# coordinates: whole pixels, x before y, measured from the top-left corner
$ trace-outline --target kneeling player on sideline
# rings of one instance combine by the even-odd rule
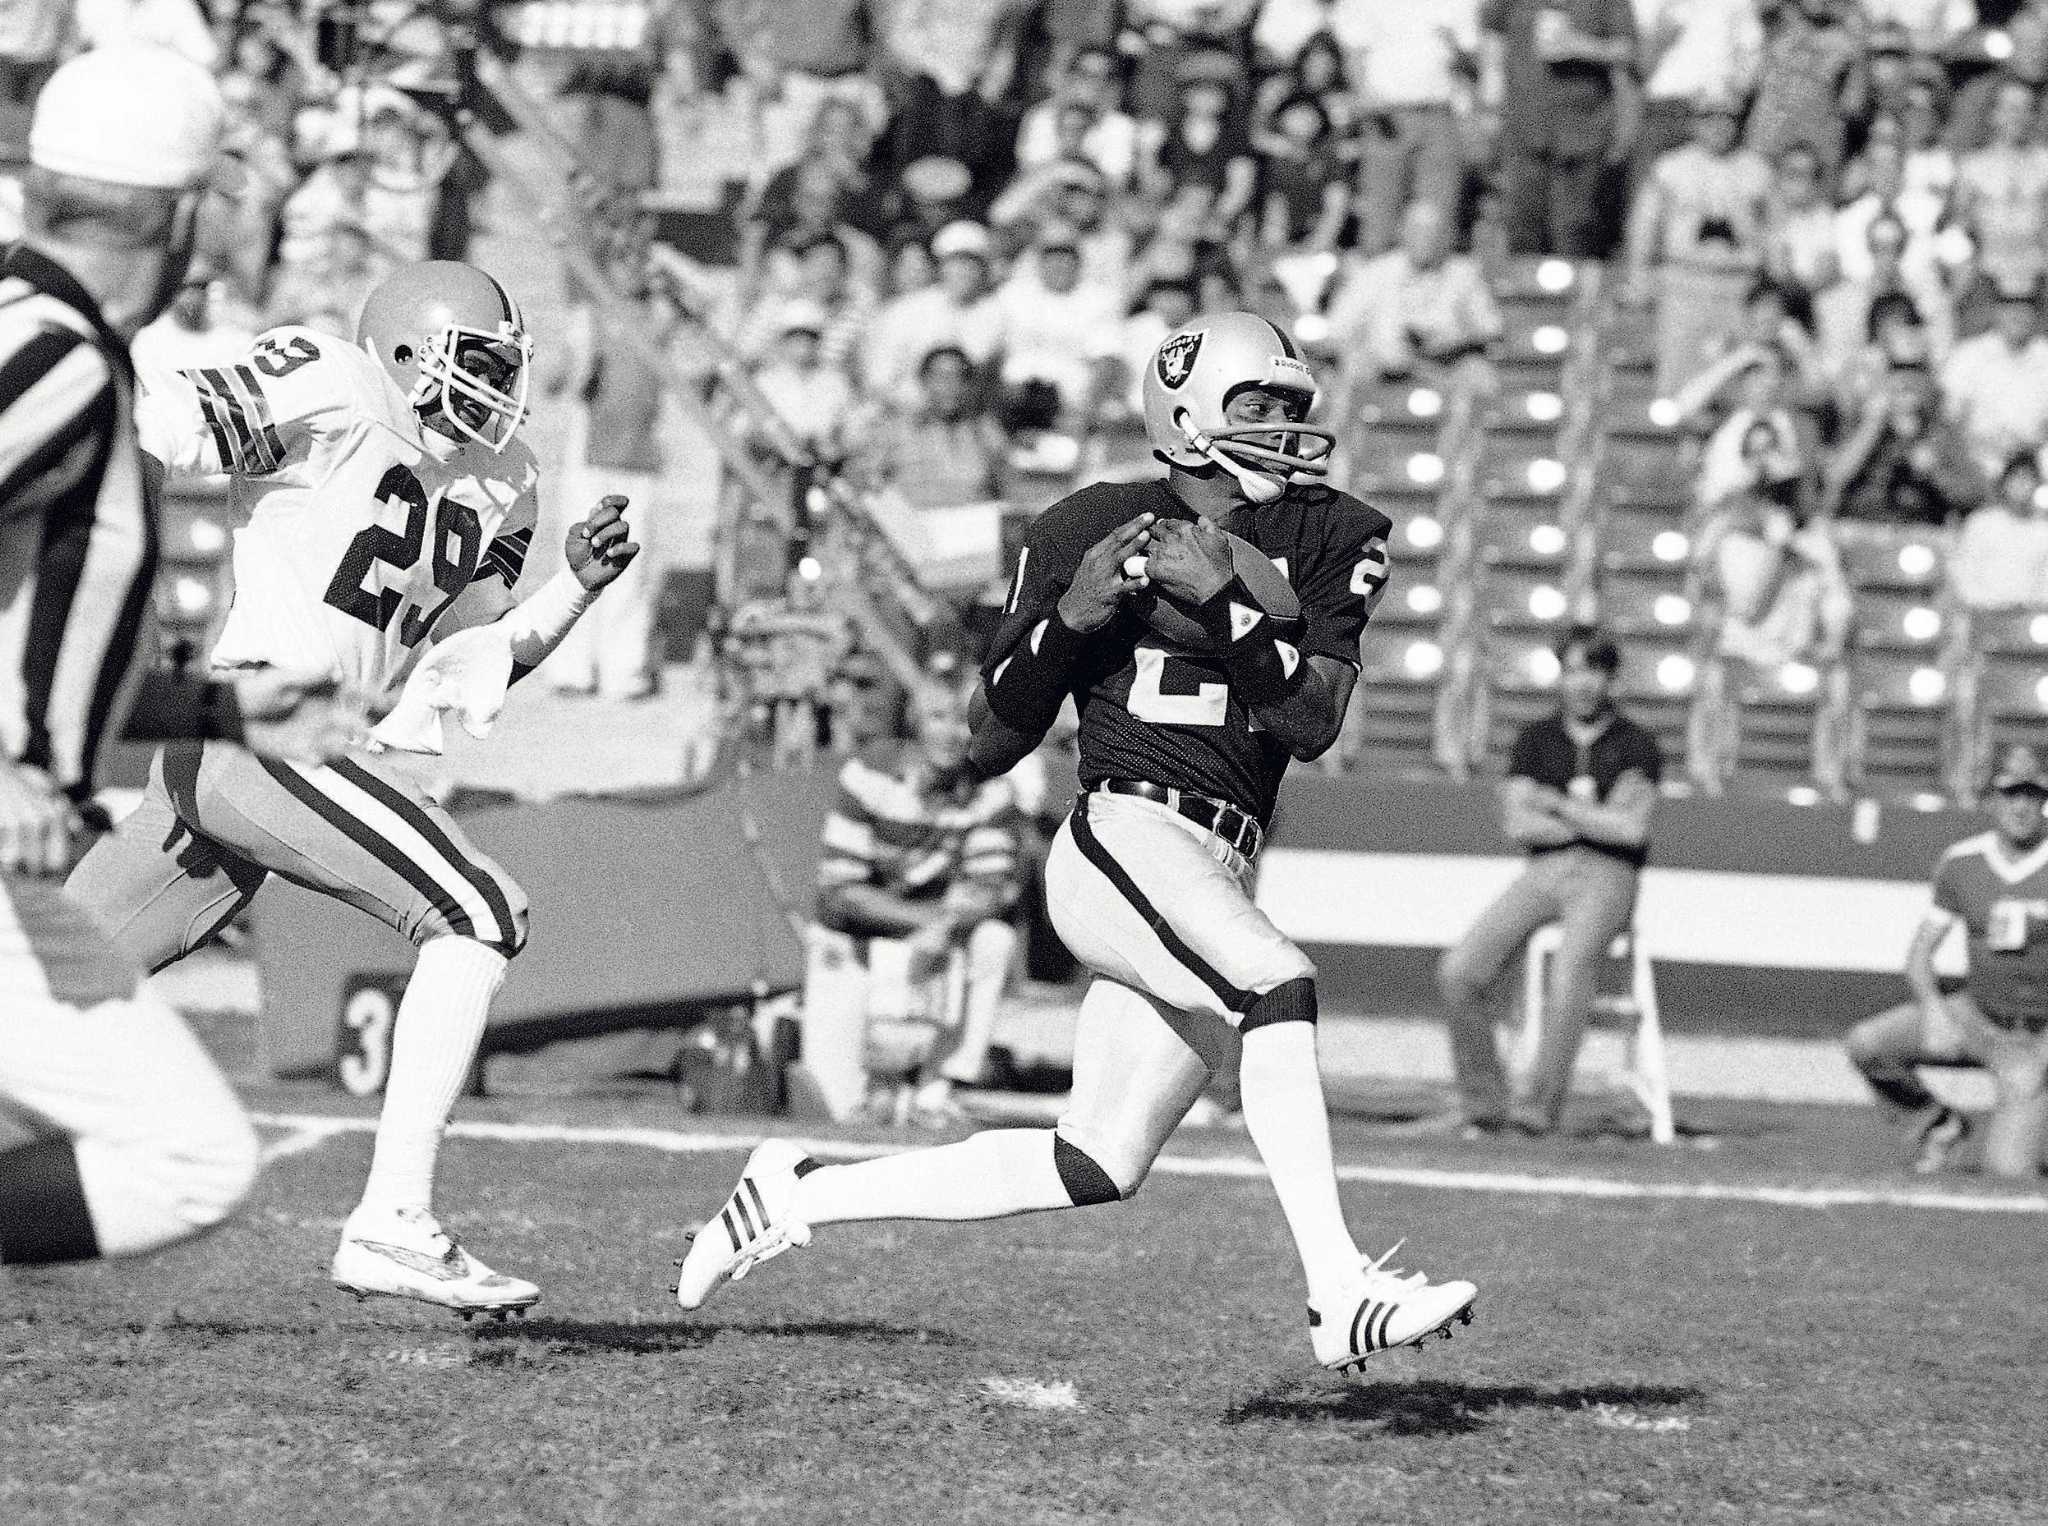
[[[1114,1202],[1136,1193],[1163,1144],[1219,1067],[1239,1066],[1245,1123],[1270,1175],[1304,1269],[1314,1355],[1327,1367],[1350,1370],[1379,1349],[1418,1343],[1470,1314],[1474,1286],[1397,1273],[1360,1257],[1342,1212],[1317,1058],[1314,968],[1252,902],[1252,868],[1289,758],[1315,758],[1334,742],[1356,678],[1357,643],[1387,574],[1385,516],[1319,483],[1333,436],[1305,425],[1317,388],[1288,335],[1255,314],[1225,313],[1198,318],[1162,342],[1144,376],[1149,439],[1170,470],[1166,481],[1086,487],[1048,510],[1027,532],[1003,623],[989,652],[970,761],[983,776],[1003,773],[1039,743],[1070,692],[1078,703],[1081,796],[1050,850],[1047,901],[1059,935],[1095,975],[1078,1015],[1072,1097],[1055,1129],[995,1129],[951,1145],[843,1166],[821,1166],[782,1140],[757,1147],[723,1210],[694,1237],[675,1291],[686,1310],[827,1223],[891,1219],[972,1220]],[[1154,587],[1200,617],[1203,639],[1169,640],[1144,620]],[[1300,621],[1283,610],[1266,557],[1298,594]]]
[[[0,1117],[27,1135],[0,1145],[0,1264],[54,1263],[145,1254],[212,1228],[238,1207],[256,1178],[259,1144],[239,1101],[199,1042],[61,884],[86,834],[100,746],[128,720],[154,735],[223,735],[318,762],[363,721],[326,675],[252,671],[228,683],[170,686],[149,669],[145,619],[157,562],[157,511],[137,447],[129,343],[179,289],[226,115],[215,80],[169,49],[115,44],[71,59],[44,85],[33,114],[23,210],[26,235],[0,258]]]
[[[1933,904],[1910,944],[1905,971],[1914,999],[1859,1023],[1845,1039],[1849,1056],[1882,1099],[1910,1121],[1916,1171],[1929,1174],[1947,1166],[1972,1130],[1968,1117],[1939,1103],[1916,1072],[1920,1064],[1976,1063],[1991,1071],[1997,1097],[1983,1136],[1984,1167],[1996,1176],[2029,1177],[2039,1174],[2048,1142],[2048,773],[2029,747],[2007,748],[1989,782],[1993,831],[1964,839],[1945,852],[1934,873]],[[1964,928],[1967,951],[1966,984],[1944,995],[1934,971],[1934,953],[1958,923]]]
[[[453,261],[401,266],[368,294],[354,346],[301,327],[261,335],[244,364],[146,378],[142,440],[174,473],[226,473],[246,526],[235,534],[235,600],[211,659],[216,671],[263,664],[318,665],[373,695],[405,687],[372,736],[379,747],[438,754],[445,710],[481,736],[497,716],[508,683],[538,666],[637,553],[615,496],[568,530],[565,566],[523,602],[512,597],[536,523],[538,466],[516,431],[524,417],[531,347],[518,304],[488,273]],[[184,956],[237,916],[273,872],[380,918],[420,950],[399,1009],[370,1173],[332,1261],[332,1280],[345,1291],[409,1298],[469,1314],[525,1309],[541,1296],[534,1284],[493,1271],[443,1230],[431,1207],[438,1148],[510,960],[525,946],[526,895],[467,839],[451,816],[369,755],[311,768],[210,744],[173,744],[157,754],[142,805],[85,857],[69,883],[133,960],[152,972]]]

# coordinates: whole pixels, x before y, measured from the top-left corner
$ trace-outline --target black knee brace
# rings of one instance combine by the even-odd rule
[[[1055,1131],[1053,1143],[1054,1164],[1074,1206],[1092,1206],[1119,1201],[1124,1196],[1113,1178],[1088,1154]]]
[[[1256,997],[1246,1010],[1239,1026],[1241,1033],[1283,1022],[1298,1021],[1315,1024],[1318,1016],[1317,992],[1312,977],[1298,977]]]

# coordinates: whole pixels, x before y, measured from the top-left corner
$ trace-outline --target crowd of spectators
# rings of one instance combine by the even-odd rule
[[[1044,498],[1057,479],[1146,469],[1138,380],[1159,337],[1197,310],[1246,305],[1291,325],[1320,357],[1331,411],[1390,379],[1484,392],[1504,329],[1489,275],[1517,255],[1606,260],[1617,298],[1649,308],[1656,388],[1701,435],[1698,559],[1721,608],[1816,582],[1808,654],[1829,652],[1839,611],[1825,547],[1840,520],[1957,528],[1956,591],[1971,606],[2044,605],[2042,511],[2022,494],[2048,441],[2048,128],[2048,5],[2019,0],[814,0],[656,0],[606,48],[527,55],[615,221],[674,244],[719,296],[713,319],[804,450],[855,487],[921,513]],[[448,6],[214,7],[191,0],[23,0],[0,24],[0,154],[18,145],[34,86],[66,49],[140,31],[220,70],[237,113],[232,184],[189,290],[142,346],[154,363],[213,362],[276,321],[345,331],[360,293],[395,263],[465,252],[485,173],[449,127],[459,40]],[[658,380],[616,346],[584,343],[543,379],[579,416],[572,468],[663,471]],[[575,685],[622,697],[646,691],[653,663],[640,628],[624,661],[578,660]],[[1779,568],[1761,581],[1734,568],[1759,537]],[[607,269],[630,288],[633,262],[606,252]]]

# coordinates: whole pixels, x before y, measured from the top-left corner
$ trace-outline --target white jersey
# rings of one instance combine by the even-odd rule
[[[144,375],[137,417],[145,448],[174,475],[231,474],[231,501],[244,526],[234,533],[234,601],[211,659],[217,669],[256,664],[322,670],[380,693],[401,682],[456,598],[475,585],[458,624],[501,614],[522,569],[536,519],[538,468],[530,448],[516,439],[502,452],[424,431],[405,397],[366,350],[314,330],[284,326],[261,336],[240,364]]]

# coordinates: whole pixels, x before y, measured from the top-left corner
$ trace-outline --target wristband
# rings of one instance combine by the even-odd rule
[[[583,586],[574,573],[565,569],[555,575],[529,598],[516,605],[503,617],[511,642],[512,655],[516,664],[529,669],[537,666],[563,641],[582,613],[597,596]]]

